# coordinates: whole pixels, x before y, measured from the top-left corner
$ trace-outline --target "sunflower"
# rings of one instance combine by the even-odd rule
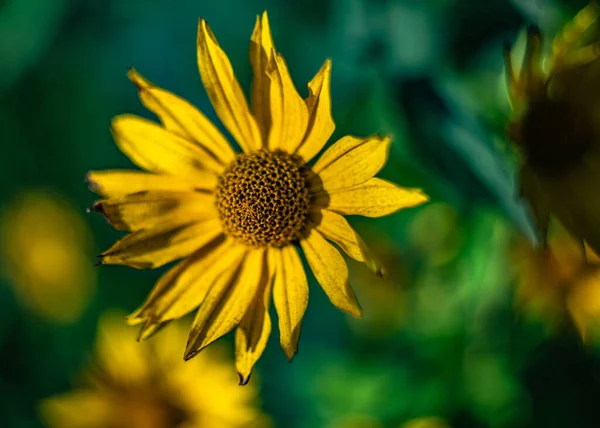
[[[235,374],[230,371],[225,351],[215,347],[188,364],[181,361],[179,343],[186,338],[187,330],[181,323],[176,323],[169,331],[150,342],[139,344],[135,341],[135,333],[123,324],[122,317],[114,313],[104,314],[99,323],[95,357],[91,365],[79,378],[79,383],[74,390],[41,400],[39,408],[41,419],[50,427],[94,428],[98,427],[135,428],[216,427],[220,428],[251,427],[270,427],[270,421],[258,408],[258,392],[255,387],[239,388]]]
[[[391,139],[377,136],[362,138],[346,135],[325,151],[313,166],[307,164],[319,153],[335,129],[331,114],[330,81],[331,64],[328,59],[308,85],[308,97],[303,100],[296,90],[282,56],[274,48],[266,11],[257,21],[251,37],[250,58],[254,73],[251,110],[228,60],[206,22],[200,18],[197,41],[198,63],[202,80],[215,111],[242,151],[237,154],[221,133],[201,112],[177,96],[153,85],[132,69],[128,76],[138,88],[142,103],[159,117],[163,126],[131,115],[116,116],[111,125],[117,146],[138,166],[148,172],[122,171],[89,172],[90,188],[106,198],[92,205],[117,229],[132,232],[99,256],[102,264],[122,264],[137,268],[153,268],[184,258],[161,277],[141,307],[127,318],[130,325],[143,324],[139,339],[146,339],[170,321],[199,307],[192,325],[184,358],[190,359],[211,343],[236,327],[236,365],[242,385],[248,381],[252,368],[264,350],[271,328],[268,305],[272,294],[278,316],[281,345],[290,360],[296,352],[300,326],[308,301],[307,279],[299,253],[303,253],[318,282],[335,306],[357,318],[362,312],[348,281],[348,268],[340,252],[326,240],[331,240],[351,257],[367,264],[376,272],[381,273],[381,267],[342,215],[378,217],[425,202],[428,198],[419,190],[407,189],[373,176],[386,164]]]
[[[534,218],[545,242],[550,218],[555,217],[579,239],[587,241],[596,251],[600,251],[600,203],[596,194],[600,186],[600,123],[597,119],[600,106],[600,52],[596,25],[600,14],[598,6],[592,3],[577,14],[553,40],[550,53],[544,56],[541,33],[532,27],[528,32],[526,50],[520,71],[515,69],[509,48],[505,48],[505,62],[509,97],[513,112],[508,128],[508,136],[515,144],[521,154],[520,177],[521,196],[530,204]]]

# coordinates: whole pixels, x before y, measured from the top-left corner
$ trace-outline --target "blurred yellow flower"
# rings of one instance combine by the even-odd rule
[[[86,256],[92,250],[91,235],[84,221],[63,198],[46,192],[30,191],[20,195],[0,216],[0,245],[2,273],[13,288],[15,295],[24,306],[45,318],[60,323],[69,323],[77,320],[85,308],[95,287],[95,273],[91,262]]]
[[[100,256],[103,264],[122,264],[137,268],[153,268],[184,258],[160,279],[144,304],[128,318],[130,324],[144,323],[140,337],[144,340],[170,321],[199,307],[190,332],[185,358],[189,359],[236,326],[236,364],[241,383],[247,383],[252,368],[264,350],[270,332],[269,303],[272,291],[279,320],[281,345],[290,360],[296,352],[300,326],[308,301],[307,280],[298,250],[302,250],[315,276],[334,305],[356,317],[362,313],[348,281],[348,269],[342,255],[327,239],[335,243],[351,257],[368,264],[377,273],[382,269],[342,215],[382,216],[427,201],[422,191],[404,188],[374,177],[387,161],[390,139],[375,136],[364,138],[345,136],[328,149],[311,168],[307,164],[323,147],[333,132],[330,92],[330,60],[326,62],[308,85],[309,95],[304,99],[298,94],[282,56],[275,51],[266,12],[256,22],[250,45],[250,58],[254,72],[251,110],[228,60],[206,22],[200,19],[197,40],[199,72],[215,111],[243,152],[236,154],[226,139],[202,113],[179,97],[149,83],[132,69],[128,75],[138,88],[142,103],[160,118],[163,126],[128,114],[113,119],[112,128],[117,145],[136,165],[149,172],[123,171],[91,172],[88,177],[91,189],[107,198],[93,205],[117,229],[132,232]]]
[[[557,229],[549,236],[549,247],[543,250],[535,249],[524,239],[518,241],[513,248],[513,256],[517,270],[517,285],[515,299],[517,306],[534,318],[543,320],[552,328],[560,328],[569,317],[581,335],[582,339],[587,342],[592,340],[600,324],[600,259],[591,247],[584,247],[563,229]]]
[[[515,69],[509,48],[505,49],[505,57],[508,91],[513,113],[508,129],[509,138],[514,142],[523,157],[520,172],[520,194],[530,205],[536,221],[545,240],[550,219],[553,214],[578,238],[586,240],[596,251],[600,251],[600,201],[597,196],[597,191],[600,186],[600,129],[597,114],[600,104],[599,80],[600,76],[600,42],[592,30],[597,26],[600,10],[596,3],[592,3],[577,14],[553,40],[549,55],[543,55],[542,37],[536,29],[531,28],[528,33],[526,50],[520,71]]]
[[[268,418],[260,412],[257,405],[258,395],[256,387],[240,388],[237,384],[236,375],[231,369],[223,349],[218,347],[211,349],[193,361],[186,363],[182,361],[180,351],[188,329],[178,323],[152,341],[141,343],[135,342],[135,333],[124,324],[122,316],[107,314],[99,321],[95,360],[80,380],[81,385],[72,391],[45,399],[40,404],[41,418],[51,427],[94,428],[98,427],[131,428],[172,428],[213,427],[217,428],[250,427],[262,428],[271,426]]]
[[[423,417],[415,419],[409,421],[400,426],[400,428],[451,428],[443,419],[436,417]]]

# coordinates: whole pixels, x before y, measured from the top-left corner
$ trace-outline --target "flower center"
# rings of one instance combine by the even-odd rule
[[[554,101],[543,99],[532,103],[521,123],[520,135],[517,142],[522,148],[529,164],[543,175],[554,176],[567,172],[578,164],[590,146],[593,138],[593,129],[589,121],[583,112],[574,111],[570,105],[562,101]]]
[[[303,228],[307,219],[310,197],[306,179],[307,168],[303,165],[300,158],[280,151],[271,152],[263,150],[252,153],[239,155],[230,165],[220,177],[216,195],[216,201],[220,217],[226,232],[244,244],[254,246],[284,246],[297,239],[298,234]]]

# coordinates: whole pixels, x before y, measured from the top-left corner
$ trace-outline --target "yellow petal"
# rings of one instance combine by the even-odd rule
[[[110,423],[114,422],[114,416],[116,408],[113,400],[110,396],[91,390],[78,389],[42,400],[39,404],[39,413],[46,426],[50,428],[79,427],[109,426]]]
[[[236,272],[244,252],[244,248],[226,240],[221,240],[210,243],[166,272],[158,281],[142,305],[126,319],[131,326],[147,322],[140,339],[145,339],[153,333],[151,327],[155,325],[159,326],[168,321],[182,317],[199,306],[203,301],[211,287],[221,275],[227,276],[227,272]]]
[[[201,183],[208,180],[212,183],[214,174],[219,172],[224,168],[201,147],[173,133],[166,130],[157,124],[147,120],[131,115],[121,115],[113,119],[112,130],[115,140],[121,151],[129,157],[131,161],[141,168],[151,172],[178,176],[192,181],[196,183]]]
[[[330,244],[325,240],[321,234],[314,229],[310,229],[307,237],[301,240],[300,243],[304,252],[309,265],[314,275],[334,306],[356,317],[361,317],[361,309],[357,301],[354,293],[348,281],[348,268],[341,254]]]
[[[270,127],[269,90],[270,81],[266,73],[268,64],[272,57],[272,52],[274,48],[267,12],[262,13],[262,19],[258,15],[256,22],[251,38],[250,50],[249,51],[251,64],[253,69],[252,93],[252,112],[261,131],[262,138],[266,143]]]
[[[158,116],[166,129],[182,137],[199,145],[222,164],[226,165],[235,158],[235,154],[230,145],[217,128],[197,109],[187,101],[170,92],[156,86],[145,79],[133,69],[129,69],[128,78],[137,86],[142,103]]]
[[[291,78],[286,64],[281,55],[273,51],[267,70],[267,74],[270,80],[270,97],[271,127],[268,140],[268,150],[280,149],[289,153],[294,153],[301,143],[306,133],[308,124],[308,111],[305,103],[298,93]]]
[[[276,269],[273,288],[273,297],[279,320],[280,343],[288,359],[291,360],[297,351],[298,342],[302,321],[308,302],[308,285],[306,275],[297,251],[292,245],[286,247],[270,249]]]
[[[309,162],[322,149],[333,133],[335,129],[335,124],[332,117],[331,110],[330,78],[331,76],[331,61],[327,59],[322,67],[312,80],[308,83],[309,96],[305,101],[309,115],[308,129],[303,142],[296,152],[305,162]]]
[[[376,175],[387,162],[391,140],[389,138],[371,137],[362,139],[350,136],[346,136],[335,143],[313,167],[313,171],[318,174],[324,190],[328,192],[351,187],[362,183]]]
[[[146,379],[152,370],[144,351],[135,340],[135,332],[126,326],[121,313],[107,312],[99,318],[96,337],[96,360],[107,379],[118,379],[121,384],[125,386],[138,385]]]
[[[111,248],[100,255],[102,264],[120,264],[139,269],[152,269],[181,258],[186,257],[222,234],[221,222],[218,217],[210,220],[177,226],[167,225],[161,225],[154,228],[139,230],[128,235],[115,243]]]
[[[205,347],[237,326],[248,309],[256,294],[258,288],[268,274],[265,258],[265,249],[248,249],[247,253],[238,272],[228,272],[224,274],[215,282],[197,313],[192,325],[184,358],[188,360],[196,355]]]
[[[321,210],[319,214],[320,220],[318,224],[317,229],[324,237],[334,242],[347,254],[354,259],[361,262],[365,262],[370,269],[379,276],[383,276],[383,267],[379,261],[368,249],[361,237],[352,228],[344,217],[329,210]]]
[[[211,190],[215,188],[217,183],[217,176],[210,174],[213,178],[212,183],[207,182],[199,183],[197,185],[173,176],[154,174],[131,170],[108,170],[104,171],[91,171],[85,176],[90,189],[96,193],[106,197],[113,197],[136,193],[143,191],[156,190],[160,190],[178,192],[192,192],[198,188],[206,190]]]
[[[215,210],[213,203],[214,197],[210,194],[195,192],[145,191],[123,196],[119,196],[96,202],[91,209],[100,212],[116,230],[127,230],[134,231],[158,226],[179,225],[185,224],[195,219],[199,220],[203,218],[214,216]]]
[[[271,331],[271,322],[268,311],[271,294],[272,275],[264,276],[264,281],[260,284],[255,297],[236,330],[235,343],[235,351],[236,367],[240,380],[240,385],[246,385],[249,381],[252,370],[254,366],[264,351]]]
[[[328,194],[324,193],[316,196],[315,205],[321,205],[325,208],[339,213],[343,215],[360,215],[368,217],[381,217],[395,212],[401,209],[415,206],[428,201],[428,197],[419,189],[410,189],[401,187],[387,181],[377,178],[371,178],[365,182],[352,188],[344,189]]]
[[[561,67],[568,64],[564,64],[565,57],[578,50],[578,44],[580,44],[584,35],[587,31],[600,17],[600,9],[597,2],[590,2],[587,6],[580,10],[573,19],[566,24],[558,35],[553,39],[551,54],[548,59],[548,69],[553,70],[557,67]]]
[[[210,28],[203,18],[199,22],[197,45],[199,71],[208,95],[215,110],[222,122],[245,152],[249,152],[259,149],[262,145],[261,135],[258,127],[250,112],[245,96],[235,76],[230,62],[226,54],[220,47]]]

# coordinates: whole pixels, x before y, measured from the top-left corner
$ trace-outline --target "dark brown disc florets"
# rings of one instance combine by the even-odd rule
[[[514,139],[521,148],[529,164],[542,175],[553,177],[567,172],[578,165],[590,147],[594,137],[594,130],[588,116],[587,112],[575,110],[569,103],[562,101],[555,101],[545,98],[531,102],[521,122],[517,134]]]
[[[256,246],[283,246],[295,241],[305,225],[309,208],[310,196],[306,180],[306,168],[298,157],[279,151],[272,152],[261,150],[250,154],[241,154],[234,160],[220,177],[216,193],[217,208],[226,233],[247,245]]]

